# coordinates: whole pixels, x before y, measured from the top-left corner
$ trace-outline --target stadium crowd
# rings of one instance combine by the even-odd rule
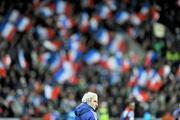
[[[168,113],[172,114],[174,110],[178,106],[180,99],[180,36],[180,0],[173,1],[163,0],[88,0],[22,0],[2,0],[0,3],[0,117],[33,117],[42,118],[46,120],[51,116],[52,119],[57,117],[63,120],[71,120],[73,116],[73,109],[79,102],[84,92],[89,91],[97,92],[99,97],[99,107],[107,107],[107,116],[119,118],[126,105],[129,100],[135,101],[135,117],[143,117],[149,113],[152,117],[161,117]]]

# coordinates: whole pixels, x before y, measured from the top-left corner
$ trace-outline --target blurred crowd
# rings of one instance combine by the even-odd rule
[[[148,113],[153,117],[161,117],[168,113],[172,114],[179,104],[180,98],[179,92],[180,88],[180,0],[169,1],[165,0],[71,0],[1,0],[0,3],[0,117],[33,117],[42,118],[45,120],[59,118],[66,120],[70,120],[73,115],[73,109],[79,103],[84,92],[89,91],[97,92],[99,96],[99,107],[106,106],[108,111],[107,114],[111,117],[115,117],[119,118],[126,105],[129,100],[135,101],[135,117],[142,117]]]

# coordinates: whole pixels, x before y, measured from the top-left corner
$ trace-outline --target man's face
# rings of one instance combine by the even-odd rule
[[[92,107],[95,111],[98,106],[98,101],[97,97],[96,97],[92,99],[89,103],[91,107]]]

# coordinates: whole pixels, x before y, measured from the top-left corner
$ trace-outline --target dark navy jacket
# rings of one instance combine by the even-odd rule
[[[97,116],[93,108],[91,107],[86,103],[82,103],[76,107],[75,110],[75,116],[76,114],[75,120],[97,120]]]

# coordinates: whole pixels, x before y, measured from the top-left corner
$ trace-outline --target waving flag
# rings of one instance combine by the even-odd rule
[[[60,90],[59,86],[57,86],[53,87],[49,85],[45,85],[44,92],[45,90],[45,96],[47,99],[56,100],[60,92]]]
[[[55,13],[53,11],[50,7],[46,6],[42,6],[44,7],[40,7],[39,12],[39,14],[43,16],[44,17],[50,17]]]
[[[110,9],[105,5],[99,5],[101,6],[97,7],[97,11],[98,15],[102,18],[100,19],[108,19],[112,18],[112,13]]]
[[[62,64],[63,60],[63,57],[62,59],[61,55],[56,54],[51,58],[50,69],[52,73],[54,73],[59,69]]]
[[[8,22],[0,26],[0,28],[1,36],[5,39],[9,41],[11,41],[13,38],[15,34],[16,30],[15,26],[11,23]]]
[[[5,67],[8,68],[9,68],[10,65],[12,61],[10,55],[9,54],[5,54],[7,55],[3,56],[2,61]]]
[[[20,66],[24,69],[27,69],[28,65],[28,63],[26,59],[25,58],[24,51],[23,50],[19,50],[19,52],[18,57]]]
[[[158,73],[162,78],[166,78],[170,73],[171,71],[171,67],[169,65],[165,65],[163,66],[158,69]]]
[[[71,12],[71,4],[67,2],[60,0],[56,0],[56,4],[55,2],[56,6],[56,13],[60,14],[64,14],[69,16]]]
[[[119,24],[122,24],[126,22],[129,18],[130,17],[128,12],[124,11],[120,11],[116,13],[115,16],[115,22]]]
[[[142,91],[139,87],[135,87],[132,92],[134,97],[140,102],[147,102],[149,98],[148,93],[143,90]]]
[[[74,22],[72,18],[71,20],[71,18],[64,15],[59,15],[57,23],[57,26],[62,29],[69,29],[73,27],[74,26]]]
[[[80,1],[82,8],[93,8],[94,6],[94,0],[80,0]]]
[[[114,11],[117,10],[117,1],[115,0],[105,0],[105,2],[110,9]]]
[[[50,28],[39,26],[37,28],[36,26],[35,32],[38,36],[40,39],[44,40],[45,39],[49,39],[53,38],[55,34],[53,30]]]
[[[43,42],[43,46],[47,49],[52,51],[56,51],[60,49],[61,43],[62,42],[55,40],[57,41],[50,41],[46,40]]]
[[[97,41],[103,45],[107,45],[110,41],[111,37],[109,31],[108,31],[105,29],[99,29],[96,34],[95,36]]]
[[[3,63],[0,61],[0,77],[1,77],[5,78],[7,73],[6,70],[6,69]]]
[[[147,83],[147,85],[148,89],[153,91],[156,92],[160,89],[163,83],[162,79],[161,78],[158,73],[154,70],[151,70],[149,73],[149,77],[150,75],[149,80]]]
[[[47,52],[45,53],[44,53],[38,56],[39,63],[43,65],[43,66],[48,65],[51,58],[51,53]]]
[[[150,5],[148,3],[144,3],[141,8],[140,11],[141,14],[145,15],[149,13],[149,9]]]
[[[90,32],[93,32],[97,30],[100,20],[100,17],[97,15],[93,15],[90,19],[89,24],[89,28]]]
[[[116,55],[112,56],[109,58],[108,57],[107,64],[109,69],[113,71],[120,71],[120,69],[122,62],[122,57],[120,53],[116,53]]]
[[[148,51],[145,57],[145,61],[144,65],[146,66],[150,66],[152,63],[153,62],[157,59],[157,53],[156,53],[153,51]]]
[[[17,23],[16,22],[18,19],[20,15],[19,11],[17,10],[12,10],[8,18],[8,22],[9,21],[13,23]]]
[[[63,65],[59,68],[60,69],[56,71],[53,76],[53,79],[59,83],[64,83],[66,81],[70,81],[70,80],[74,75],[75,72],[73,67],[72,63],[68,61],[65,61],[61,64]]]
[[[82,32],[87,32],[89,24],[89,15],[88,14],[84,12],[85,13],[81,13],[80,16],[79,25],[81,33]]]
[[[88,64],[92,64],[96,63],[100,61],[101,57],[100,53],[96,50],[94,49],[89,50],[87,53],[86,53],[84,57],[84,61]]]
[[[80,41],[80,34],[76,33],[72,35],[69,40],[68,43],[69,52],[68,53],[70,60],[71,61],[75,62],[76,61],[79,59],[83,51],[83,46]]]
[[[112,53],[116,53],[118,51],[122,53],[124,53],[126,49],[126,47],[124,39],[122,35],[117,33],[116,35],[115,33],[115,36],[111,42],[110,43],[108,47],[108,50]]]
[[[27,17],[20,17],[17,22],[16,24],[17,28],[18,29],[16,30],[21,32],[29,30],[32,26],[29,18]]]
[[[128,86],[132,86],[130,87],[138,85],[144,87],[146,86],[148,78],[147,80],[148,73],[147,75],[147,73],[143,68],[139,67],[140,68],[135,68],[133,69],[133,73],[131,77],[130,78],[129,83],[128,81]]]

